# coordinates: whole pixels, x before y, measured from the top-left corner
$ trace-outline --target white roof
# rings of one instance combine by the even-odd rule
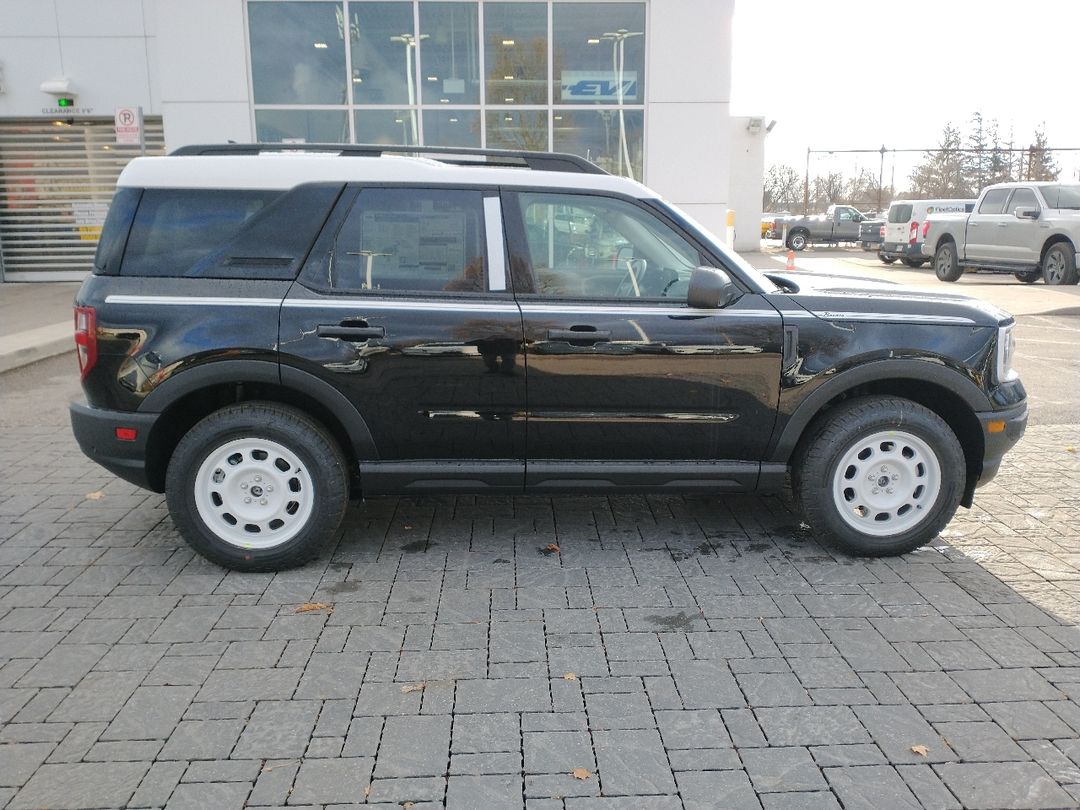
[[[149,187],[231,189],[288,189],[305,182],[341,182],[509,185],[544,188],[567,188],[613,192],[640,198],[654,198],[658,195],[641,184],[623,177],[601,174],[554,172],[515,168],[453,165],[425,158],[394,155],[375,157],[344,156],[315,153],[265,153],[257,155],[135,157],[122,172],[116,185],[123,187]]]

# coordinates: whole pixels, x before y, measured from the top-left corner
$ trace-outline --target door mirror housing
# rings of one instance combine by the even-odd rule
[[[725,271],[711,267],[699,266],[693,270],[690,280],[687,301],[691,308],[709,309],[725,308],[741,296],[741,292]]]
[[[1019,219],[1027,219],[1036,220],[1039,216],[1039,209],[1034,207],[1018,207],[1014,212],[1015,217]]]

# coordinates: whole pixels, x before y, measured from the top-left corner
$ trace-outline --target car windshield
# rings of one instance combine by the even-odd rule
[[[1058,185],[1044,186],[1041,190],[1048,206],[1053,209],[1080,210],[1080,184],[1074,185]]]
[[[732,264],[737,266],[742,273],[753,281],[763,292],[772,292],[779,291],[780,287],[736,253],[723,244],[704,226],[699,223],[679,208],[663,200],[655,200],[654,204],[661,208],[679,224],[696,236],[710,248]]]

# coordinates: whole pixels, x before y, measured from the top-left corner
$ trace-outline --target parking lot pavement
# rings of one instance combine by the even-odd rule
[[[56,391],[74,390],[66,357],[0,377],[0,466],[0,808],[342,806],[623,810],[727,808],[1054,808],[1080,805],[1080,468],[1076,425],[1035,425],[970,511],[963,510],[934,547],[901,559],[859,560],[834,555],[807,535],[782,498],[433,498],[375,501],[351,508],[336,549],[305,569],[277,574],[241,575],[206,564],[178,540],[160,496],[135,490],[84,459],[71,438]]]

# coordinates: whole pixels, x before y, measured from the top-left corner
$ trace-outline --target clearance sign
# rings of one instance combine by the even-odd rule
[[[619,102],[619,75],[613,71],[564,71],[561,75],[561,101]],[[637,71],[622,71],[622,101],[627,102],[636,101],[638,94]]]

